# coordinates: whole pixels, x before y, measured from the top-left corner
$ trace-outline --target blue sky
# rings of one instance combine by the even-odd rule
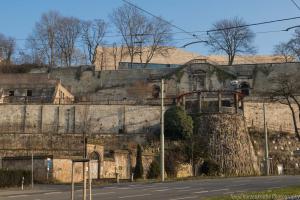
[[[264,21],[300,16],[300,11],[294,6],[290,0],[130,0],[134,3],[156,15],[159,15],[180,27],[188,31],[208,30],[215,21],[226,18],[231,18],[237,16],[244,18],[247,23],[254,23]],[[0,32],[18,39],[18,48],[23,48],[24,39],[30,34],[34,26],[35,22],[39,20],[41,14],[50,10],[58,10],[62,15],[69,16],[74,16],[83,19],[93,19],[100,18],[109,21],[109,15],[113,9],[123,4],[121,0],[0,0],[1,11],[0,14]],[[255,43],[258,50],[258,54],[272,54],[273,46],[279,42],[288,40],[291,36],[293,31],[288,32],[262,33],[257,33]],[[300,24],[300,19],[291,21],[271,24],[262,26],[252,27],[253,32],[276,31]],[[174,45],[179,46],[192,41],[191,36],[184,34],[174,34]],[[194,44],[185,49],[206,55],[210,53],[207,48],[201,44]],[[115,39],[118,43],[119,38],[111,38],[106,41],[111,44]],[[108,35],[116,34],[111,26]],[[300,5],[300,0],[295,1]],[[174,28],[174,32],[179,31]]]

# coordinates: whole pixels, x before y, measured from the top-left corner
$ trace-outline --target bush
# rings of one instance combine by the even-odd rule
[[[157,179],[160,175],[160,166],[157,160],[153,160],[151,164],[150,165],[149,170],[147,174],[147,178],[150,179]]]
[[[191,136],[193,132],[193,122],[192,118],[188,115],[182,107],[172,107],[165,112],[165,136],[168,138],[172,140],[176,140],[189,139]]]
[[[204,174],[210,176],[215,176],[219,174],[220,168],[218,164],[214,161],[210,160],[205,160],[202,165],[200,169],[200,174]]]
[[[143,171],[142,156],[142,150],[140,145],[138,145],[137,148],[136,164],[134,171],[134,179],[142,178],[143,176]]]
[[[22,177],[24,177],[24,185],[29,185],[31,182],[31,173],[30,171],[20,170],[0,170],[0,187],[9,187],[20,186],[22,182]]]
[[[10,64],[12,65],[8,65],[2,64],[4,65],[0,65],[0,73],[28,73],[33,69],[38,69],[43,67],[44,66],[40,66],[33,64],[28,64],[16,65]]]

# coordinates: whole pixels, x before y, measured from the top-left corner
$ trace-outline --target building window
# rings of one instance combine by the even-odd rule
[[[32,90],[27,90],[27,96],[30,97],[32,96]]]
[[[14,90],[10,90],[9,92],[9,96],[14,96]]]

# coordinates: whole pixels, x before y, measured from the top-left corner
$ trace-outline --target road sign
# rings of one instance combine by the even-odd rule
[[[300,156],[300,150],[296,150],[294,151],[293,152],[294,156]]]

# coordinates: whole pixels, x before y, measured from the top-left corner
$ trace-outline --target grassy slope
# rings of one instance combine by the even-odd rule
[[[289,187],[277,189],[268,190],[260,192],[251,192],[239,194],[222,196],[209,198],[205,199],[207,200],[234,200],[232,199],[239,200],[246,200],[244,199],[259,200],[263,199],[266,200],[275,200],[286,199],[287,197],[299,195],[300,197],[300,186],[292,186],[294,187]]]

